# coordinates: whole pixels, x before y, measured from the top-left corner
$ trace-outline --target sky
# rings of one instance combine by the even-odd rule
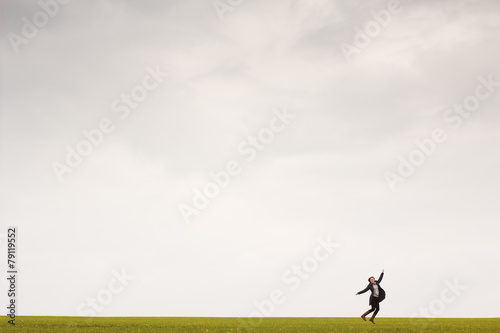
[[[385,272],[381,285],[387,293],[379,317],[498,317],[500,292],[494,288],[500,275],[498,261],[500,136],[498,107],[500,103],[500,3],[496,1],[266,1],[262,0],[150,1],[31,1],[1,0],[0,109],[0,254],[5,275],[7,227],[17,228],[17,311],[21,315],[101,316],[258,316],[355,317],[367,310],[369,293],[354,296],[367,285],[367,278]],[[1,279],[2,303],[7,304],[7,279]]]

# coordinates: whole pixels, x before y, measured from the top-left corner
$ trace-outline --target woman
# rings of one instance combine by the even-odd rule
[[[368,279],[369,283],[367,287],[363,290],[356,293],[356,295],[362,294],[369,290],[371,291],[371,293],[369,301],[369,305],[371,305],[371,309],[365,312],[361,317],[362,319],[366,321],[365,316],[374,311],[375,311],[370,320],[374,324],[374,320],[376,316],[379,311],[379,303],[385,299],[385,291],[381,288],[379,284],[382,280],[384,275],[384,269],[382,272],[378,280],[375,280],[373,276]]]

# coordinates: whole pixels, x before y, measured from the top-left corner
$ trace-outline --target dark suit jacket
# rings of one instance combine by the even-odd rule
[[[384,275],[384,273],[382,272],[378,280],[375,281],[376,285],[377,284],[379,291],[379,298],[378,296],[379,302],[382,302],[385,298],[386,294],[379,284],[382,280]],[[358,292],[358,294],[362,294],[369,290],[370,290],[372,294],[370,295],[369,304],[370,305],[372,305],[373,295],[373,287],[372,283],[369,283],[367,287],[363,290]]]

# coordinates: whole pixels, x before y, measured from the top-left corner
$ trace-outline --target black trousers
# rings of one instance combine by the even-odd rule
[[[372,301],[371,308],[368,313],[375,311],[374,314],[375,315],[379,312],[380,308],[379,305],[379,298],[377,297],[372,297]]]

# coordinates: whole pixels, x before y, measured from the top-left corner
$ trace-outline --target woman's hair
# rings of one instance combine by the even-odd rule
[[[372,280],[370,279],[375,277],[372,276],[368,278],[368,282],[371,282],[370,280]],[[374,280],[375,280],[376,279],[374,279]]]

